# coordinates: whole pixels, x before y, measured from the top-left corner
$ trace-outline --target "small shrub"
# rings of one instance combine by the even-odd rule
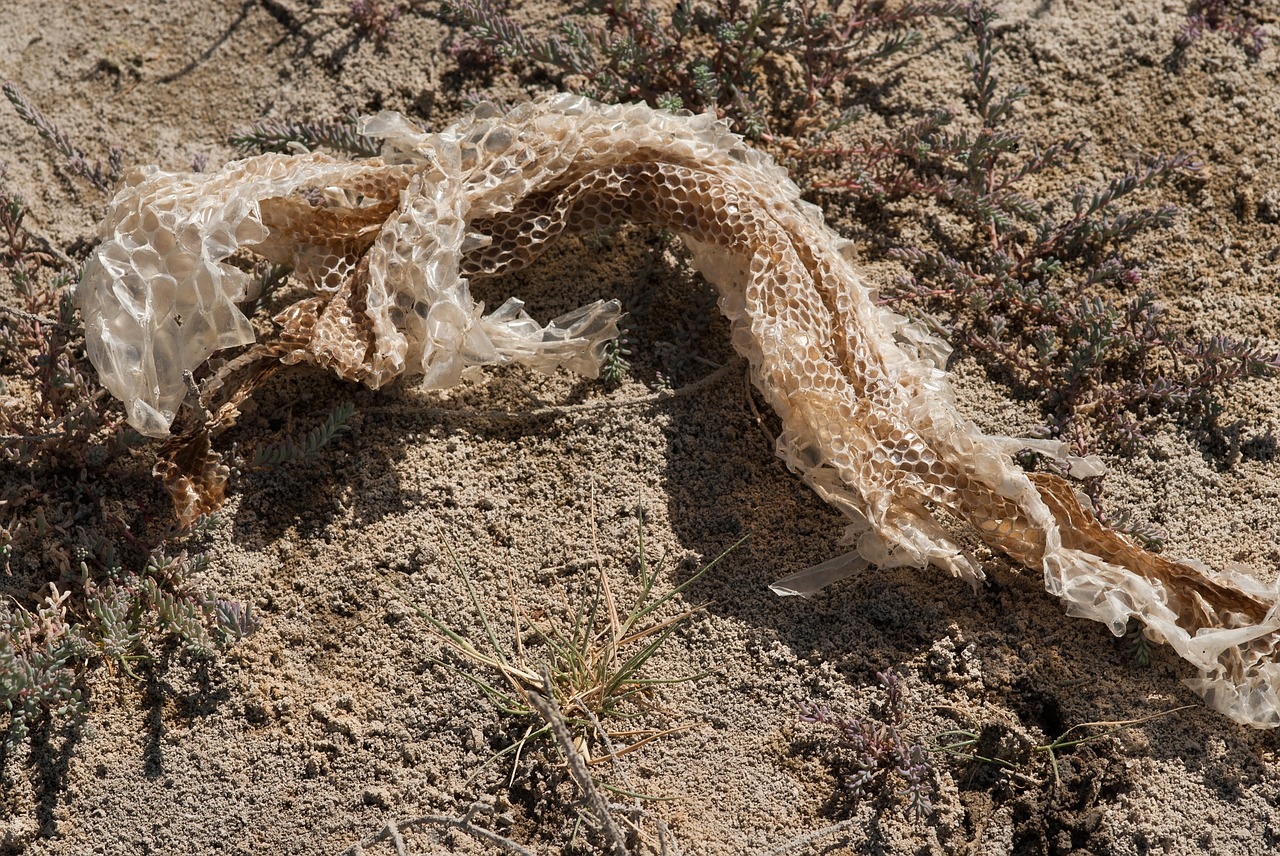
[[[1189,5],[1186,19],[1175,41],[1177,48],[1184,51],[1190,48],[1209,31],[1219,31],[1225,33],[1253,59],[1259,58],[1266,46],[1269,35],[1251,13],[1248,0],[1193,0]]]
[[[325,147],[360,157],[373,157],[379,153],[378,142],[358,134],[355,114],[333,121],[307,121],[288,119],[263,119],[228,135],[228,142],[244,156],[268,153],[287,153],[296,145],[309,150]]]
[[[866,798],[887,787],[890,779],[897,779],[903,785],[896,794],[905,800],[908,814],[919,822],[933,813],[934,773],[926,748],[920,742],[907,738],[903,732],[907,717],[907,703],[900,677],[891,668],[876,674],[885,696],[877,718],[835,714],[826,706],[807,703],[800,705],[800,717],[802,721],[834,728],[841,736],[835,745],[835,763],[848,771],[843,778],[845,789],[857,799]]]
[[[123,163],[123,149],[114,146],[110,148],[106,164],[99,162],[90,163],[86,155],[55,122],[50,119],[25,97],[11,81],[5,81],[0,87],[23,121],[35,128],[46,142],[66,158],[66,163],[72,172],[88,180],[92,186],[104,194],[110,194],[120,176]]]
[[[907,246],[890,251],[912,271],[884,301],[947,306],[955,319],[945,333],[951,341],[964,344],[1042,403],[1046,434],[1064,439],[1083,454],[1104,443],[1125,454],[1143,443],[1152,418],[1167,414],[1210,423],[1221,410],[1219,399],[1237,380],[1280,373],[1280,356],[1250,341],[1218,336],[1194,338],[1171,328],[1154,292],[1139,289],[1142,273],[1123,256],[1122,244],[1141,232],[1170,225],[1177,214],[1172,204],[1133,208],[1128,201],[1202,166],[1193,154],[1146,156],[1098,189],[1077,188],[1066,201],[1039,199],[1025,191],[1032,177],[1060,168],[1083,150],[1078,138],[1042,145],[1014,127],[1014,104],[1027,94],[1021,86],[1001,93],[996,72],[995,12],[977,1],[966,9],[966,23],[976,48],[968,55],[975,128],[951,131],[955,116],[942,110],[885,140],[826,150],[852,163],[850,176],[827,184],[875,202],[924,194],[945,204],[972,222],[972,242],[942,249]]]
[[[802,136],[837,125],[853,116],[842,104],[842,96],[870,67],[919,43],[921,34],[913,27],[930,19],[957,15],[962,4],[942,2],[909,3],[892,10],[877,2],[854,2],[846,13],[836,14],[831,4],[810,0],[719,0],[709,5],[680,0],[665,14],[648,1],[621,3],[608,0],[590,0],[578,6],[579,15],[563,19],[557,33],[529,33],[492,0],[449,0],[443,9],[467,28],[471,53],[484,48],[504,61],[537,64],[559,75],[568,88],[607,102],[639,100],[668,109],[714,110],[731,121],[735,129],[754,139],[775,140],[779,135]],[[784,56],[795,60],[796,79],[771,79],[767,60]]]
[[[206,519],[184,532],[156,522],[150,506],[159,494],[135,484],[152,485],[146,458],[135,453],[144,439],[126,425],[121,407],[98,385],[84,352],[83,329],[72,301],[72,287],[79,278],[79,263],[29,229],[25,201],[5,187],[0,167],[0,274],[11,285],[0,302],[0,393],[9,397],[0,413],[0,459],[6,463],[0,481],[0,579],[6,580],[0,611],[0,709],[9,714],[0,724],[5,747],[21,742],[33,726],[75,722],[84,712],[83,675],[97,663],[133,676],[136,666],[171,646],[201,658],[253,631],[258,622],[249,607],[202,593],[194,583],[207,559],[182,547],[184,539],[207,530],[215,521]],[[70,170],[108,194],[118,177],[123,154],[113,146],[106,165],[90,162],[79,145],[8,82],[2,89],[15,108],[66,161]]]
[[[84,712],[84,704],[77,666],[92,649],[82,626],[68,623],[66,602],[70,594],[54,588],[33,612],[8,603],[0,603],[0,696],[9,717],[8,727],[4,731],[3,746],[8,750],[25,739],[30,728],[47,716],[75,722]]]
[[[72,549],[83,558],[62,589],[57,582],[47,584],[50,593],[32,610],[14,602],[0,605],[0,702],[9,716],[7,727],[0,728],[6,748],[20,743],[34,724],[60,722],[73,725],[85,712],[85,701],[80,686],[83,673],[96,659],[136,679],[134,665],[152,659],[154,651],[172,642],[191,657],[206,658],[256,630],[259,624],[250,607],[202,594],[190,583],[193,575],[204,570],[207,560],[203,554],[190,555],[185,552],[170,556],[158,548],[137,571],[128,571],[119,564],[111,544],[99,542],[94,549],[82,543]],[[63,537],[47,545],[55,554],[70,540]]]
[[[300,439],[288,437],[277,443],[256,449],[244,467],[251,469],[269,469],[315,457],[332,439],[350,429],[349,422],[355,412],[355,405],[349,401],[337,406],[322,425],[317,426]]]
[[[394,25],[408,8],[406,4],[388,3],[383,0],[349,0],[346,18],[349,24],[353,26],[361,33],[373,39],[376,44],[381,46],[393,41],[398,37]]]

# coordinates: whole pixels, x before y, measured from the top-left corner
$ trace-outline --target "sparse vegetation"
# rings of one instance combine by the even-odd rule
[[[1105,445],[1128,454],[1142,446],[1156,417],[1166,414],[1209,423],[1220,411],[1220,397],[1240,378],[1275,376],[1280,370],[1280,356],[1252,342],[1222,336],[1192,337],[1171,326],[1154,292],[1138,288],[1143,275],[1122,253],[1123,243],[1143,231],[1167,227],[1177,215],[1171,204],[1126,209],[1121,203],[1202,168],[1199,159],[1187,153],[1147,156],[1100,188],[1077,187],[1065,202],[1069,214],[1059,214],[1064,200],[1035,198],[1025,191],[1031,177],[1064,167],[1083,150],[1080,138],[1044,145],[1016,129],[1014,105],[1027,94],[1020,86],[1000,93],[992,8],[974,2],[965,15],[976,48],[968,57],[976,125],[972,130],[947,130],[956,118],[942,111],[891,139],[833,152],[867,164],[834,185],[877,201],[921,193],[939,200],[972,222],[972,244],[946,248],[898,247],[889,252],[912,270],[887,301],[948,309],[953,320],[944,324],[945,338],[978,354],[1022,390],[1042,402],[1047,435],[1063,439],[1083,454]]]
[[[555,30],[519,25],[516,3],[445,2],[444,20],[465,27],[453,55],[465,64],[498,63],[545,88],[549,82],[607,100],[641,99],[672,109],[713,110],[792,167],[822,201],[878,213],[905,239],[870,249],[901,264],[904,275],[882,300],[929,323],[1015,391],[1041,403],[1045,435],[1064,439],[1076,453],[1141,451],[1163,419],[1214,430],[1224,396],[1239,381],[1280,375],[1280,355],[1257,343],[1173,323],[1129,250],[1135,237],[1182,222],[1170,199],[1207,180],[1197,154],[1141,153],[1107,176],[1096,161],[1110,157],[1082,139],[1039,140],[1018,108],[1029,92],[1000,81],[1000,34],[991,3],[762,0],[579,3]],[[204,591],[212,557],[200,545],[216,518],[178,531],[148,473],[152,455],[93,377],[71,294],[87,249],[49,242],[0,167],[0,457],[7,469],[0,495],[0,570],[8,597],[0,607],[0,758],[42,731],[73,730],[91,704],[87,675],[96,668],[142,680],[167,657],[200,663],[258,628],[254,608]],[[495,758],[533,752],[582,798],[583,849],[678,852],[668,829],[642,809],[617,759],[672,730],[653,724],[652,686],[691,678],[651,676],[651,660],[695,613],[674,604],[716,561],[663,594],[659,566],[646,560],[642,520],[633,605],[618,612],[608,570],[598,561],[548,618],[512,601],[513,628],[504,634],[493,620],[502,593],[483,590],[454,559],[482,635],[445,622],[434,604],[418,611],[452,652],[450,668],[493,699],[517,737]],[[903,678],[888,669],[877,675],[882,698],[861,716],[803,704],[799,718],[813,726],[850,797],[898,806],[918,824],[936,814],[939,755],[1003,771],[1021,787],[1059,785],[1062,753],[1152,719],[1088,723],[1020,745],[1024,757],[984,756],[989,728],[950,732],[931,745],[917,741]],[[864,97],[894,60],[905,62],[935,31],[969,40],[965,101],[910,116]],[[361,158],[377,155],[378,145],[356,133],[355,113],[327,123],[288,118],[253,122],[227,139],[242,154],[325,148]],[[65,184],[110,196],[126,159],[118,146],[92,155],[9,82],[2,91],[20,116],[55,150]],[[424,827],[459,831],[512,853],[533,853],[510,838],[511,808],[474,803],[464,811],[393,821],[350,851],[381,843],[409,853],[401,832]],[[1245,0],[1195,0],[1176,44],[1185,53],[1214,32],[1256,61],[1272,37]],[[271,468],[311,458],[351,427],[354,406],[343,402],[318,425],[230,460],[237,469]],[[658,388],[682,384],[706,325],[708,301],[695,298],[673,332],[674,347],[657,346]],[[348,39],[390,45],[408,4],[352,1],[331,13]],[[1081,483],[1100,521],[1158,551],[1163,535],[1150,524],[1104,505],[1102,478]],[[624,336],[609,345],[602,375],[609,384],[626,379],[639,344]],[[264,264],[246,313],[269,305],[290,271]],[[1136,620],[1119,643],[1145,666],[1150,644]],[[866,130],[859,119],[877,110],[891,130]]]
[[[379,148],[376,141],[358,134],[355,114],[333,121],[272,120],[266,119],[251,123],[248,127],[230,134],[227,141],[241,154],[250,155],[274,152],[285,153],[298,146],[308,150],[324,147],[362,157],[372,157],[378,154]]]
[[[564,18],[557,33],[529,33],[493,0],[449,0],[443,8],[466,27],[471,44],[510,64],[531,63],[550,69],[566,87],[604,101],[642,100],[667,109],[713,110],[729,119],[738,131],[753,139],[778,142],[780,136],[799,137],[830,130],[851,119],[857,111],[841,106],[841,94],[868,71],[921,42],[917,24],[958,14],[963,4],[941,2],[907,3],[892,9],[883,3],[856,2],[840,15],[829,3],[776,0],[720,0],[710,4],[679,1],[666,15],[648,1],[621,3],[597,0],[580,4],[577,16]],[[794,62],[794,80],[765,70],[785,67]]]
[[[884,699],[876,716],[834,714],[828,706],[806,703],[800,706],[801,721],[833,728],[841,735],[833,747],[832,760],[837,767],[845,771],[843,781],[846,791],[856,799],[864,799],[889,789],[891,779],[900,782],[902,787],[894,792],[905,804],[907,813],[917,821],[922,821],[933,813],[934,771],[924,744],[906,735],[908,720],[908,705],[901,679],[892,668],[875,674],[884,692]]]
[[[0,307],[0,392],[8,397],[0,413],[0,453],[9,472],[0,497],[0,571],[11,580],[10,591],[28,591],[27,600],[10,599],[0,606],[0,703],[9,720],[0,722],[6,748],[22,742],[32,728],[74,724],[86,708],[83,676],[95,663],[133,677],[142,664],[169,649],[200,660],[253,631],[258,624],[250,606],[204,593],[192,581],[203,573],[208,557],[186,543],[218,523],[215,519],[202,519],[186,532],[154,517],[152,505],[162,501],[137,453],[144,439],[126,425],[119,405],[98,387],[84,352],[83,332],[71,296],[80,264],[28,228],[25,200],[7,188],[0,170],[0,267],[9,288]],[[113,146],[106,166],[94,163],[59,125],[32,104],[11,82],[2,89],[19,114],[65,159],[70,171],[106,194],[117,180],[123,155]]]
[[[349,430],[349,422],[356,410],[352,402],[343,402],[334,409],[324,423],[314,428],[301,438],[287,437],[276,443],[255,449],[251,457],[241,467],[250,469],[273,468],[313,458],[335,437]]]
[[[422,608],[415,607],[448,648],[468,662],[495,671],[502,680],[497,682],[468,670],[455,670],[482,690],[504,714],[527,718],[537,714],[528,693],[545,691],[542,671],[546,671],[556,706],[575,733],[576,744],[590,761],[616,755],[610,748],[601,756],[590,748],[622,736],[597,729],[597,723],[630,719],[645,707],[653,687],[691,680],[697,676],[664,678],[642,675],[645,665],[679,627],[696,612],[696,607],[659,619],[659,612],[720,562],[741,540],[679,585],[660,595],[655,590],[663,562],[651,563],[645,553],[642,516],[638,519],[637,595],[630,610],[619,612],[607,571],[598,560],[595,573],[584,575],[578,591],[564,598],[565,624],[528,622],[527,609],[512,600],[514,651],[508,651],[498,636],[485,604],[494,598],[483,596],[449,547],[450,556],[466,588],[469,601],[485,631],[487,651]],[[631,739],[625,751],[631,751],[667,731],[630,728],[627,733]],[[546,734],[551,725],[545,723],[499,754],[522,751],[528,742]],[[531,630],[538,645],[528,649],[522,640]]]
[[[626,813],[634,831],[642,818],[653,823],[664,845],[671,837],[665,825],[642,809],[643,796],[630,786],[618,760],[655,739],[684,729],[639,726],[636,719],[649,708],[654,687],[693,680],[700,676],[655,677],[645,674],[646,664],[697,610],[697,606],[660,618],[662,608],[686,591],[743,541],[734,544],[679,585],[660,595],[655,590],[663,562],[651,563],[644,552],[643,515],[639,513],[636,580],[639,590],[630,609],[620,612],[607,571],[597,557],[594,573],[584,575],[579,590],[563,600],[563,625],[549,619],[539,623],[527,621],[528,610],[511,598],[513,652],[503,644],[485,606],[495,599],[480,592],[449,547],[449,554],[466,588],[470,604],[485,631],[487,651],[421,607],[414,607],[446,646],[463,660],[467,668],[449,667],[482,690],[503,714],[535,722],[522,726],[522,736],[490,758],[488,763],[513,753],[519,758],[546,738],[559,751],[569,775],[581,791],[601,848],[621,855],[633,851],[613,812]],[[622,781],[599,786],[588,768],[609,761]],[[632,797],[632,805],[615,809],[603,792]],[[497,672],[500,682],[472,671],[471,665]],[[523,640],[531,631],[537,642],[529,647]],[[615,730],[618,722],[628,723],[624,731]]]
[[[1224,33],[1253,59],[1258,59],[1266,48],[1269,34],[1255,17],[1250,0],[1192,0],[1188,7],[1187,16],[1182,28],[1175,40],[1178,49],[1185,51],[1198,42],[1206,32],[1218,31]]]
[[[53,121],[28,100],[11,81],[5,81],[0,87],[23,121],[35,128],[43,139],[66,158],[66,164],[73,173],[85,179],[96,189],[104,194],[109,194],[120,177],[124,154],[120,147],[111,146],[106,162],[96,161],[91,164],[87,156],[70,138],[57,123]]]

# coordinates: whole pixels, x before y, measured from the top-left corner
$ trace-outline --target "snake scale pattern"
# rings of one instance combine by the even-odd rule
[[[1010,454],[1030,446],[1080,473],[1096,463],[1069,458],[1061,444],[985,435],[957,409],[945,369],[948,347],[929,332],[880,306],[857,270],[851,244],[829,228],[781,167],[708,115],[675,114],[639,105],[611,106],[564,94],[503,111],[488,104],[439,133],[429,133],[388,111],[362,120],[361,132],[382,142],[382,157],[354,162],[310,152],[249,157],[204,175],[135,168],[117,190],[77,297],[85,319],[90,355],[108,389],[125,402],[131,424],[148,436],[167,438],[158,467],[184,520],[221,504],[228,474],[210,439],[232,422],[252,389],[284,365],[308,363],[373,387],[411,376],[428,389],[448,389],[488,365],[519,362],[545,372],[563,368],[595,377],[621,311],[616,301],[599,301],[540,326],[514,297],[490,313],[472,299],[467,282],[528,265],[559,235],[588,232],[622,220],[656,225],[680,235],[703,276],[716,287],[735,349],[749,360],[753,381],[782,419],[777,454],[845,518],[849,553],[782,582],[781,588],[802,594],[866,566],[935,566],[977,585],[984,572],[948,531],[940,512],[965,522],[989,545],[1037,572],[1070,613],[1103,622],[1118,636],[1135,617],[1149,639],[1168,644],[1201,672],[1188,682],[1215,709],[1257,728],[1280,725],[1280,595],[1250,576],[1157,557],[1094,521],[1063,477],[1022,471]],[[261,344],[238,305],[251,298],[249,277],[231,258],[248,253],[291,268],[308,293],[277,316],[279,333]],[[192,376],[223,352],[194,401]]]

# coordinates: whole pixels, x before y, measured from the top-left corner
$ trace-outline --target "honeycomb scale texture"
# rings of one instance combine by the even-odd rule
[[[1157,557],[1096,523],[1061,477],[1022,472],[1010,454],[1029,446],[1080,468],[1060,444],[985,435],[957,409],[944,368],[949,348],[925,330],[879,306],[855,268],[851,245],[828,228],[781,167],[708,115],[674,114],[640,105],[607,106],[574,96],[557,96],[503,112],[488,104],[437,134],[388,111],[362,120],[361,132],[382,141],[381,158],[349,163],[318,154],[260,156],[200,176],[137,168],[117,191],[77,296],[86,324],[89,353],[107,388],[125,402],[131,424],[147,436],[166,437],[189,391],[185,379],[217,351],[252,344],[255,333],[237,305],[249,298],[249,278],[229,260],[242,251],[288,266],[311,293],[280,314],[281,337],[247,354],[277,364],[310,363],[374,387],[409,376],[430,389],[448,389],[485,365],[517,362],[545,372],[563,368],[595,377],[607,342],[617,334],[618,302],[601,300],[540,326],[514,297],[489,314],[469,295],[468,280],[526,266],[559,235],[591,231],[623,220],[657,225],[681,235],[731,323],[733,346],[749,360],[753,380],[783,420],[777,454],[845,518],[850,553],[782,582],[783,589],[802,594],[866,566],[936,566],[977,585],[984,572],[956,543],[934,508],[967,522],[987,543],[1044,575],[1047,590],[1064,601],[1070,614],[1103,622],[1118,636],[1135,617],[1154,641],[1167,643],[1202,672],[1191,684],[1210,705],[1242,723],[1268,728],[1280,724],[1277,591],[1245,575]],[[218,470],[199,425],[172,456],[176,470]],[[192,476],[181,489],[200,500],[199,480]]]

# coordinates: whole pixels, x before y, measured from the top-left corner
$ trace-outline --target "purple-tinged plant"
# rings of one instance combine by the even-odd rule
[[[907,711],[907,701],[900,677],[890,668],[875,675],[886,693],[878,718],[836,715],[825,705],[803,703],[800,707],[800,719],[805,722],[829,726],[841,733],[841,739],[837,742],[838,762],[850,771],[844,775],[844,786],[849,793],[860,799],[870,796],[877,787],[885,787],[887,779],[893,774],[903,783],[897,794],[906,801],[908,815],[920,822],[933,813],[934,773],[924,746],[903,734]]]
[[[929,19],[956,16],[964,6],[950,2],[909,3],[895,9],[860,0],[840,15],[816,0],[795,3],[782,0],[720,0],[708,5],[681,0],[662,13],[648,1],[621,3],[610,0],[590,0],[577,7],[581,15],[563,20],[557,33],[531,34],[504,12],[505,5],[488,0],[450,0],[443,5],[467,29],[468,39],[460,49],[479,57],[478,48],[488,48],[501,60],[536,63],[564,76],[568,87],[605,101],[641,100],[666,109],[715,110],[748,137],[776,142],[781,138],[823,133],[851,117],[830,99],[870,66],[920,43],[920,33],[911,27]],[[763,60],[770,55],[794,59],[796,80],[766,80]]]
[[[1174,206],[1124,207],[1132,198],[1202,167],[1191,154],[1147,156],[1097,190],[1078,188],[1065,202],[1035,198],[1024,191],[1029,178],[1063,166],[1083,149],[1082,141],[1073,139],[1042,146],[1014,128],[1014,104],[1026,94],[1020,86],[1002,94],[995,69],[998,45],[992,24],[996,15],[985,3],[973,2],[964,16],[976,48],[967,57],[975,116],[970,129],[952,130],[958,118],[941,111],[884,141],[826,150],[850,163],[851,176],[829,184],[876,201],[920,195],[933,197],[973,222],[970,243],[955,242],[946,250],[903,247],[889,251],[912,271],[884,301],[945,303],[955,315],[948,337],[967,346],[1043,401],[1047,434],[1066,440],[1086,455],[1103,441],[1124,453],[1141,446],[1149,420],[1165,412],[1210,423],[1219,411],[1218,396],[1238,379],[1280,373],[1280,356],[1249,342],[1217,337],[1198,341],[1170,328],[1154,293],[1138,290],[1141,274],[1121,253],[1121,245],[1142,231],[1168,226],[1177,214]]]
[[[1207,31],[1220,31],[1225,33],[1253,59],[1257,59],[1265,48],[1269,34],[1249,12],[1248,3],[1241,0],[1193,0],[1189,5],[1186,19],[1179,33],[1175,38],[1175,43],[1180,50],[1186,50],[1196,43]]]
[[[347,13],[347,19],[350,24],[356,27],[358,31],[372,38],[376,44],[383,45],[395,40],[397,36],[394,24],[409,7],[398,3],[392,4],[379,0],[350,0]]]
[[[86,179],[97,189],[105,194],[110,194],[120,176],[123,163],[123,151],[113,145],[109,150],[107,163],[96,162],[91,165],[83,151],[77,147],[60,127],[30,102],[11,81],[5,81],[0,87],[23,121],[35,128],[43,138],[65,157],[69,168],[76,174]]]
[[[83,333],[70,296],[80,265],[30,229],[24,200],[4,186],[0,168],[0,281],[7,281],[0,300],[0,390],[11,397],[0,415],[0,506],[5,511],[0,531],[0,686],[0,740],[9,747],[22,740],[33,725],[79,718],[85,703],[78,688],[83,674],[97,661],[128,674],[157,646],[177,643],[190,653],[207,654],[252,632],[257,622],[248,607],[205,595],[192,585],[204,559],[181,553],[170,559],[178,540],[195,533],[151,524],[147,492],[129,489],[129,481],[147,484],[149,463],[132,452],[141,437],[125,428],[122,411],[99,387],[84,352]],[[110,167],[92,166],[58,126],[6,83],[3,90],[18,111],[81,174],[102,191],[109,191],[121,157],[113,156]],[[38,602],[29,592],[52,592]]]

